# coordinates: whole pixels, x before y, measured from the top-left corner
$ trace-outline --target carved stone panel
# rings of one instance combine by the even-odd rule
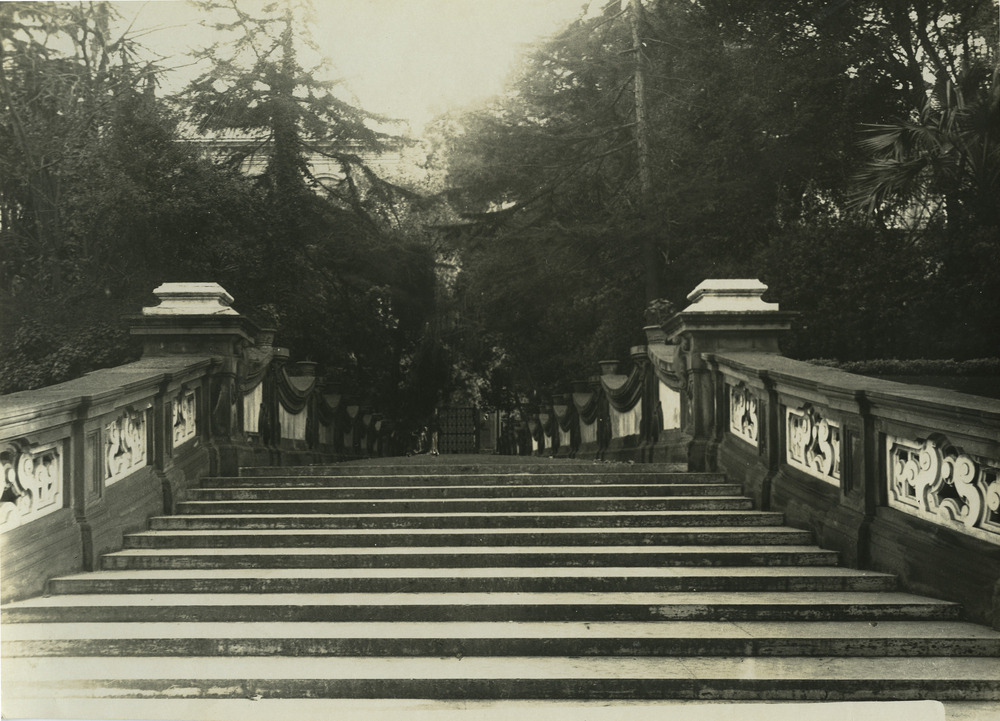
[[[890,506],[944,526],[1000,544],[1000,460],[974,457],[954,448],[941,435],[917,440],[886,436],[887,478]]]
[[[197,410],[196,395],[195,390],[183,390],[173,402],[173,447],[176,448],[195,437],[196,433]]]
[[[3,475],[3,489],[0,498],[0,531],[5,531],[44,516],[63,507],[63,476],[61,443],[32,449],[21,443],[9,443],[0,448],[0,469]]]
[[[111,485],[143,467],[148,463],[146,412],[126,409],[114,420],[105,426],[104,433],[105,485]]]
[[[735,386],[729,386],[729,432],[757,448],[759,441],[760,415],[760,404],[758,399],[743,382]]]
[[[786,408],[786,463],[833,485],[840,486],[841,474],[841,449],[842,433],[840,424],[825,417],[822,411],[807,404],[799,409]]]

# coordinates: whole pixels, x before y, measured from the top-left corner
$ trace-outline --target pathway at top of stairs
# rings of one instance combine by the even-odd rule
[[[246,709],[247,700],[292,704],[297,716],[363,718],[380,708],[402,716],[434,718],[459,711],[473,718],[514,718],[542,710],[554,719],[576,702],[582,718],[603,718],[610,705],[635,718],[702,719],[708,701],[745,719],[818,719],[847,701],[854,718],[942,718],[942,707],[989,717],[1000,703],[1000,633],[963,621],[959,605],[900,592],[890,575],[841,568],[836,553],[816,547],[808,532],[786,527],[780,514],[755,510],[739,488],[718,474],[678,472],[677,467],[491,457],[389,458],[324,467],[246,469],[236,478],[208,478],[169,516],[152,518],[148,530],[126,536],[124,549],[104,556],[101,570],[51,580],[48,595],[2,607],[3,712],[6,716],[119,718],[258,718],[266,706]]]

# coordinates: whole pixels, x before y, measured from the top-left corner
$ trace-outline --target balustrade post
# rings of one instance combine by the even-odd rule
[[[852,441],[847,447],[850,458],[848,464],[852,469],[849,488],[853,489],[856,484],[855,478],[860,477],[864,484],[862,489],[863,517],[858,533],[858,544],[857,559],[859,568],[873,568],[872,530],[878,506],[887,504],[887,489],[882,483],[882,475],[879,470],[878,435],[875,420],[871,412],[871,405],[864,393],[857,393],[857,399],[861,423],[856,432],[861,437],[857,440],[852,432]],[[862,457],[859,464],[856,450],[859,446]]]
[[[151,459],[153,468],[160,479],[163,498],[163,512],[167,514],[173,513],[174,507],[173,491],[166,473],[166,467],[167,461],[173,450],[172,433],[174,409],[173,405],[178,401],[167,397],[170,381],[168,377],[161,383],[153,400],[153,406],[150,412],[150,424],[152,432]]]
[[[711,412],[706,421],[710,424],[706,431],[706,443],[705,448],[706,468],[713,471],[717,470],[718,447],[728,429],[730,412],[729,405],[729,399],[724,378],[720,372],[717,364],[714,359],[710,358],[705,361],[706,368],[711,384]]]
[[[637,460],[646,461],[651,455],[650,449],[655,440],[653,428],[655,421],[655,411],[656,403],[653,397],[653,387],[650,381],[650,366],[647,346],[641,345],[630,348],[630,356],[639,372],[641,386],[638,403],[639,407],[638,439],[639,447],[639,456]]]
[[[76,409],[76,417],[71,424],[67,456],[70,465],[65,471],[68,479],[67,488],[75,522],[79,531],[80,554],[82,570],[94,571],[93,532],[87,517],[87,508],[88,496],[94,496],[99,489],[101,468],[99,462],[99,438],[94,434],[88,434],[86,421],[88,408],[90,404],[88,399],[83,399]],[[88,460],[88,451],[94,456]],[[92,447],[88,449],[88,442]]]
[[[217,283],[164,283],[153,291],[161,302],[156,306],[144,308],[142,314],[132,319],[131,333],[143,340],[143,359],[177,355],[214,357],[218,364],[211,378],[208,403],[210,421],[207,428],[210,441],[212,473],[235,473],[239,463],[236,443],[242,440],[237,425],[237,403],[241,400],[237,391],[237,380],[244,349],[251,345],[259,330],[255,324],[231,307],[233,297]]]
[[[711,369],[704,359],[704,354],[729,351],[750,351],[780,354],[779,337],[790,328],[795,313],[780,311],[777,304],[766,302],[761,297],[768,287],[755,279],[721,279],[704,281],[688,295],[689,305],[666,322],[663,327],[669,344],[676,346],[671,364],[673,373],[683,385],[682,416],[683,430],[691,436],[688,448],[689,470],[704,470],[715,466],[713,438],[716,424],[715,411],[716,407],[715,386]]]
[[[601,373],[597,383],[598,401],[598,412],[596,422],[597,460],[605,460],[613,438],[613,432],[611,424],[611,411],[609,399],[600,379],[606,376],[615,376],[618,370],[619,362],[615,360],[598,361]]]
[[[779,471],[784,455],[784,440],[781,435],[781,423],[779,397],[774,381],[763,371],[761,377],[765,390],[765,396],[760,400],[764,405],[762,414],[763,420],[763,431],[760,435],[761,442],[765,444],[764,452],[766,457],[767,471],[760,484],[760,509],[766,511],[771,510],[772,481]]]
[[[664,410],[661,403],[659,386],[660,382],[650,358],[650,345],[662,345],[667,337],[659,326],[645,326],[644,331],[647,338],[647,345],[643,347],[643,357],[641,361],[644,376],[643,415],[645,449],[643,455],[643,460],[647,462],[654,462],[655,446],[660,439],[664,423]]]

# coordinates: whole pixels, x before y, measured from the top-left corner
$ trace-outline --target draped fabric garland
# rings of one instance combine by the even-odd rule
[[[582,423],[589,426],[597,421],[600,410],[600,394],[593,392],[574,392],[572,395],[573,406]]]
[[[544,430],[542,424],[532,416],[527,422],[528,429],[531,437],[540,444],[544,444]]]
[[[289,413],[298,414],[306,407],[315,385],[315,377],[290,376],[283,366],[277,369],[275,374],[277,397],[283,408]]]
[[[546,436],[553,437],[556,431],[556,426],[557,420],[554,413],[544,411],[539,414],[539,419],[542,430]]]
[[[553,411],[559,428],[564,434],[569,433],[569,450],[574,456],[580,446],[580,430],[578,420],[578,413],[574,403],[569,403],[559,403],[553,405]]]
[[[599,449],[606,449],[611,442],[611,427],[609,417],[609,406],[607,389],[602,380],[601,388],[593,392],[576,392],[572,393],[573,406],[582,424],[586,426],[597,426],[594,430],[597,443]]]
[[[253,390],[262,383],[271,367],[272,353],[272,348],[259,348],[251,347],[246,349],[238,386],[241,393],[245,395]]]
[[[247,348],[237,385],[244,397],[252,393],[263,384],[263,388],[259,395],[261,401],[259,410],[245,409],[245,413],[255,412],[257,416],[257,430],[264,445],[276,445],[280,443],[283,435],[279,415],[279,407],[292,416],[306,412],[305,440],[309,448],[320,444],[320,425],[336,429],[331,435],[336,445],[340,435],[351,430],[352,423],[346,412],[339,393],[323,393],[319,391],[316,378],[310,375],[296,376],[289,373],[280,356],[276,358],[271,347],[261,348]]]
[[[560,445],[560,440],[558,431],[559,425],[555,413],[546,409],[539,413],[539,423],[543,436],[545,447],[550,451],[554,452],[558,450]]]
[[[644,374],[636,366],[628,376],[602,376],[601,383],[609,403],[614,409],[620,412],[627,412],[632,410],[641,399],[644,387]]]
[[[319,421],[325,425],[332,425],[342,421],[344,415],[341,405],[341,394],[335,393],[320,393],[316,395],[316,410]]]
[[[564,432],[570,432],[576,427],[577,411],[574,404],[554,404],[553,409],[554,415],[560,429]]]

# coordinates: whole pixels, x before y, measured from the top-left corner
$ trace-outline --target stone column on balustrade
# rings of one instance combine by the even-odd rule
[[[676,346],[674,371],[685,378],[684,389],[688,411],[684,420],[684,430],[692,437],[688,453],[688,463],[691,470],[714,469],[714,440],[717,436],[715,386],[711,369],[702,357],[706,353],[733,351],[750,351],[780,354],[779,340],[790,328],[796,313],[781,311],[778,304],[764,301],[762,297],[768,286],[755,279],[711,279],[703,282],[688,295],[689,305],[663,324],[667,343]]]
[[[630,356],[640,374],[642,386],[640,402],[641,413],[639,423],[639,443],[642,450],[640,459],[645,460],[647,447],[655,442],[653,426],[655,422],[656,406],[652,391],[650,364],[648,353],[648,349],[646,345],[630,347]]]
[[[237,405],[241,400],[237,384],[245,349],[253,344],[260,330],[254,323],[231,307],[233,297],[217,283],[164,283],[152,292],[161,302],[155,306],[143,308],[141,315],[132,318],[131,333],[143,342],[143,358],[183,355],[190,356],[212,356],[219,364],[212,377],[211,390],[201,409],[200,417],[209,419],[208,428],[211,445],[215,451],[212,462],[214,472],[230,469],[236,462],[227,449],[240,439]]]

